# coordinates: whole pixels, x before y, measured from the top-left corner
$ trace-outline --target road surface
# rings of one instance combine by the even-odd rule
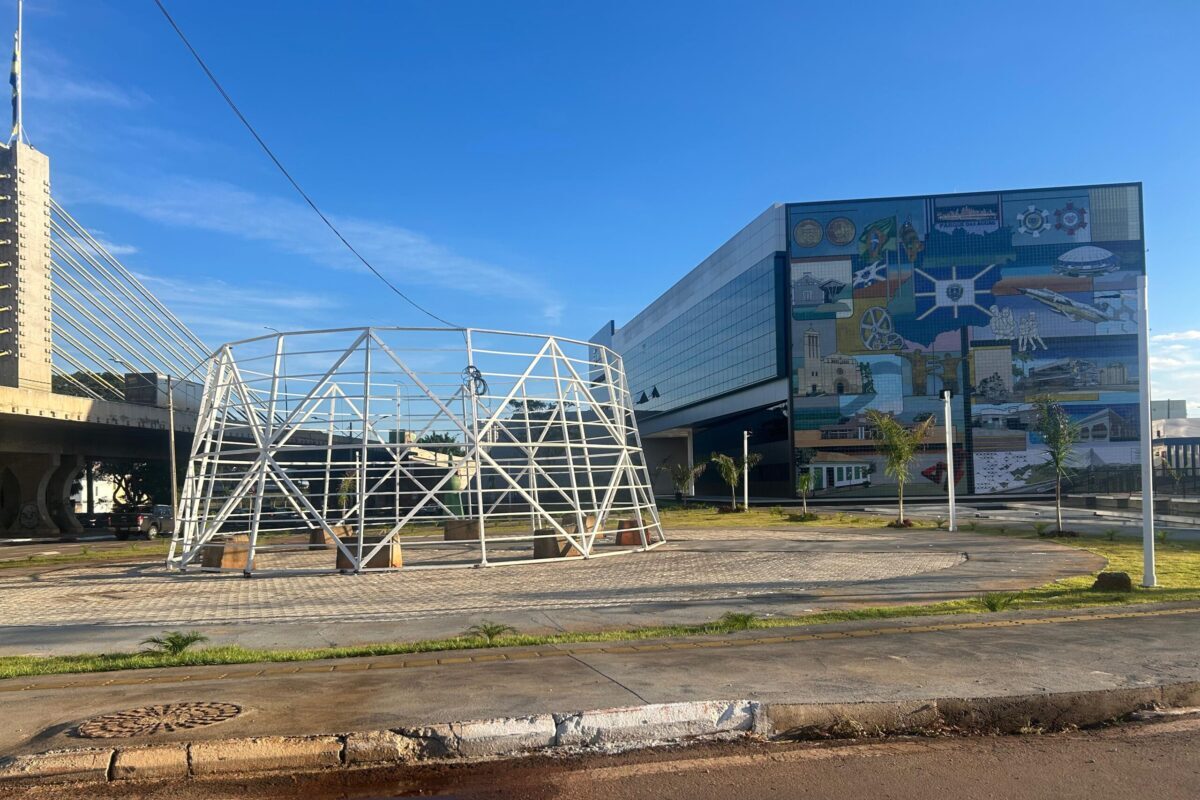
[[[157,800],[211,800],[234,797],[244,800],[367,798],[438,797],[465,800],[704,800],[711,798],[793,798],[819,800],[905,800],[916,798],[947,800],[1115,800],[1143,797],[1159,800],[1194,800],[1200,792],[1200,716],[1192,715],[1147,723],[1125,724],[1095,731],[1013,737],[903,738],[849,742],[777,744],[738,743],[697,745],[691,748],[564,760],[535,759],[467,766],[265,778],[254,781],[176,782],[140,786],[111,784],[88,788],[88,797]],[[29,800],[66,796],[61,787],[31,788],[12,795]]]

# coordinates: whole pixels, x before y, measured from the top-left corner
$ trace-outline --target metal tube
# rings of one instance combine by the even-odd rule
[[[948,531],[956,531],[956,506],[955,487],[956,480],[953,447],[954,439],[952,417],[952,406],[951,402],[952,392],[944,389],[942,395],[944,406],[944,417],[946,456],[946,460],[948,472]]]
[[[1143,530],[1143,587],[1149,588],[1157,586],[1155,563],[1153,471],[1152,455],[1153,439],[1149,363],[1148,284],[1146,276],[1138,276],[1139,311],[1139,355],[1140,365],[1139,386],[1140,403],[1139,407],[1141,446],[1142,526]]]

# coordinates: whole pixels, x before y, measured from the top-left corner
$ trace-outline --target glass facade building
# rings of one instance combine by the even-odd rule
[[[638,412],[645,414],[680,408],[777,377],[783,342],[779,336],[780,260],[773,254],[752,266],[680,314],[672,323],[657,330],[623,354],[630,386]]]
[[[689,460],[707,459],[709,448],[738,453],[741,429],[756,430],[756,447],[769,451],[771,494],[794,495],[797,477],[810,472],[817,497],[893,496],[895,483],[884,474],[866,412],[874,408],[913,425],[932,415],[937,420],[907,487],[912,494],[943,494],[952,479],[960,493],[982,495],[1038,493],[1051,486],[1045,448],[1034,428],[1033,400],[1046,395],[1061,404],[1081,431],[1075,470],[1093,488],[1135,482],[1139,461],[1139,383],[1146,370],[1139,360],[1139,278],[1145,271],[1141,186],[1134,183],[776,205],[635,319],[628,331],[610,326],[611,342],[625,358],[631,388],[650,438],[661,428],[693,437]],[[948,475],[939,391],[954,392],[955,475]],[[719,279],[704,280],[705,271],[719,271]]]

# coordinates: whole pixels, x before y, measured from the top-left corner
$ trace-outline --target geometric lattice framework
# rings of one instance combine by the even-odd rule
[[[224,345],[207,360],[203,398],[168,564],[181,569],[258,571],[335,570],[346,572],[520,563],[645,551],[664,542],[620,356],[604,347],[558,337],[474,329],[438,328],[354,328],[274,334]]]

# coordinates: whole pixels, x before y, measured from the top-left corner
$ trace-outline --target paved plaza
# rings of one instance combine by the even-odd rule
[[[1061,576],[1094,572],[1103,562],[1088,552],[1045,542],[930,531],[820,529],[793,528],[668,530],[668,544],[652,551],[598,559],[505,567],[403,571],[361,575],[317,574],[288,575],[176,574],[155,563],[62,567],[0,579],[0,655],[133,649],[143,637],[176,628],[201,629],[216,643],[239,643],[252,646],[316,646],[454,636],[481,619],[501,621],[530,633],[681,622],[704,622],[731,610],[768,614],[797,614],[819,608],[893,602],[928,602],[990,590],[1034,586]]]

